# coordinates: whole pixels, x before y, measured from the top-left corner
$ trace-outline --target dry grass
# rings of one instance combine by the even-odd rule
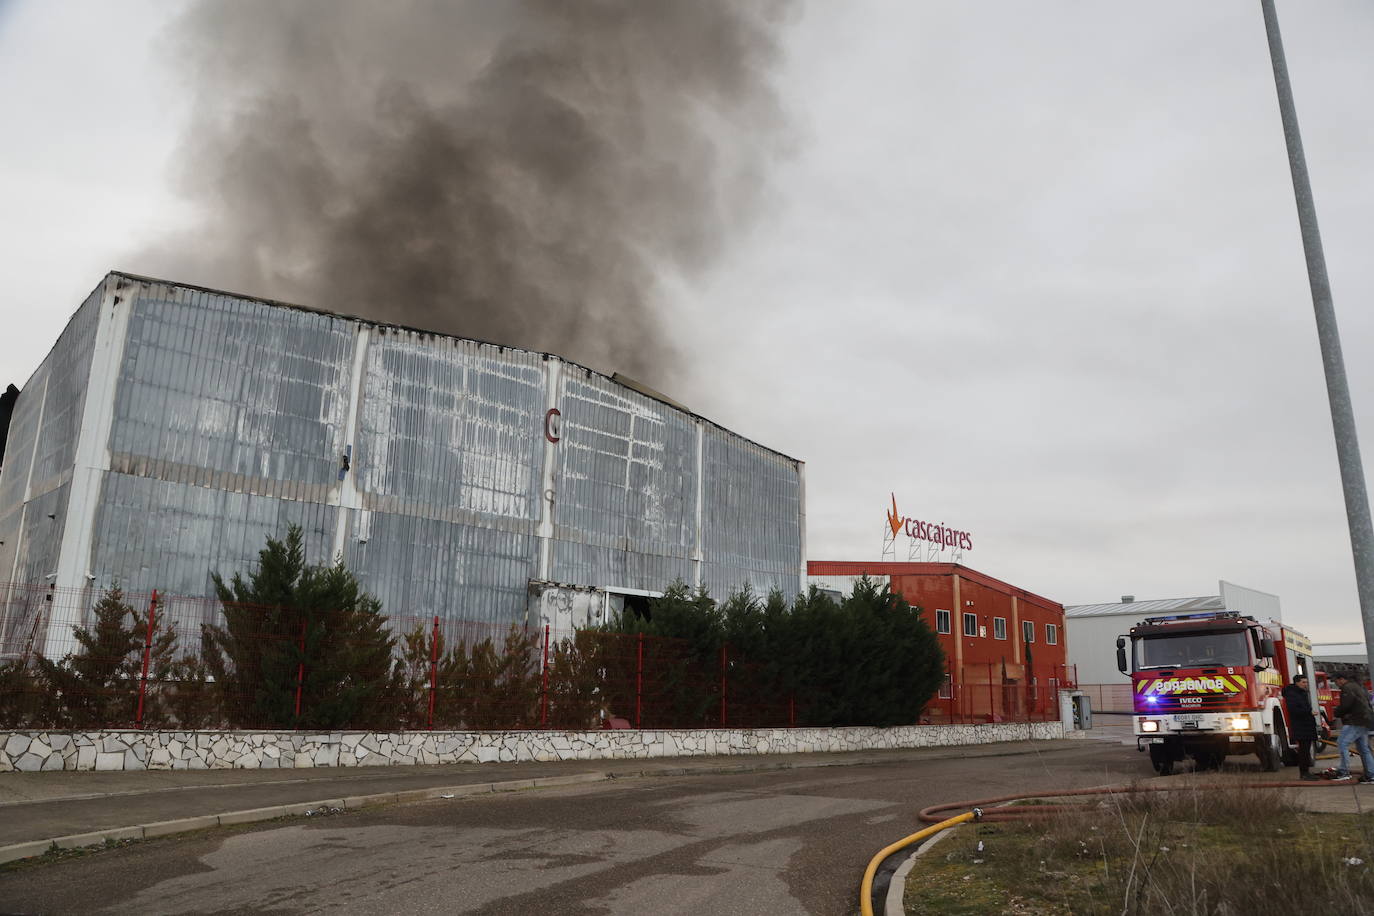
[[[907,881],[908,914],[1119,914],[1123,916],[1226,916],[1312,912],[1374,913],[1374,845],[1367,816],[1302,813],[1278,791],[1209,788],[1105,797],[1045,821],[978,825],[961,831],[920,859]]]

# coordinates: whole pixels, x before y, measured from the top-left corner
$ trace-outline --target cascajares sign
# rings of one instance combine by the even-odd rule
[[[972,541],[970,532],[954,530],[940,523],[934,523],[900,515],[893,493],[891,508],[888,513],[888,523],[895,538],[901,532],[914,539],[924,540],[942,546],[965,550],[972,550]]]

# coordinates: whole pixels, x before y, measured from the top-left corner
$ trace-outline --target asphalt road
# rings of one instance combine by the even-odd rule
[[[1028,790],[1086,786],[1150,776],[1147,760],[1116,742],[1087,741],[1017,754],[800,770],[641,779],[386,807],[309,820],[296,820],[154,840],[0,874],[0,913],[312,913],[338,909],[350,913],[603,914],[847,914],[856,911],[857,884],[870,857],[881,847],[919,828],[915,813],[926,805]]]

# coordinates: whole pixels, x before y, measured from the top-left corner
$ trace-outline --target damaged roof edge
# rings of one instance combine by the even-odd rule
[[[465,341],[495,348],[539,355],[546,360],[554,359],[656,401],[767,451],[801,467],[803,461],[744,436],[688,408],[648,386],[616,373],[609,375],[571,360],[558,354],[415,327],[388,322],[257,296],[177,281],[141,275],[119,270],[111,270],[106,277],[115,277],[137,283],[162,285],[192,290],[349,321],[376,328],[393,329],[442,338]]]

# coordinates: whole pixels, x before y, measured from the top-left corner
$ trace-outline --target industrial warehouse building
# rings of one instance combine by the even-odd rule
[[[52,657],[71,648],[71,629],[105,587],[196,596],[212,595],[210,574],[250,570],[268,536],[282,536],[290,522],[301,526],[312,563],[340,557],[389,613],[503,624],[538,618],[566,627],[615,610],[630,595],[657,593],[678,578],[722,596],[744,585],[795,593],[802,581],[804,489],[802,463],[743,438],[634,384],[602,375],[559,357],[113,272],[84,301],[14,404],[0,476],[0,582],[10,581],[0,652],[15,652],[20,633]],[[78,603],[36,600],[34,586],[89,596]]]
[[[1077,668],[1080,689],[1090,697],[1094,710],[1128,714],[1133,710],[1130,675],[1122,674],[1116,667],[1115,640],[1147,617],[1210,612],[1230,611],[1264,620],[1282,620],[1279,597],[1271,594],[1239,586],[1222,580],[1218,582],[1220,595],[1138,601],[1132,596],[1123,596],[1120,602],[1065,607],[1064,611],[1069,637],[1069,662]]]
[[[806,567],[811,584],[840,596],[851,591],[855,580],[862,576],[890,586],[892,592],[923,611],[925,620],[934,628],[946,658],[947,680],[926,711],[930,717],[1012,719],[1037,714],[1058,717],[1058,689],[1073,684],[1073,670],[1066,663],[1063,605],[957,563],[866,561],[809,561]]]

